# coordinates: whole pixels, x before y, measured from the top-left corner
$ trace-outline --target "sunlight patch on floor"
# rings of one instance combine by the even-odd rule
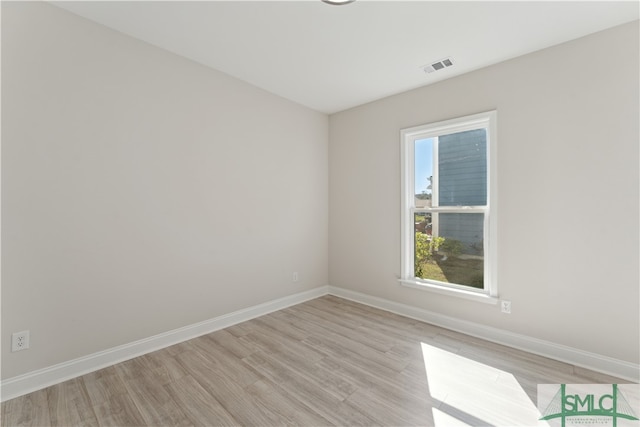
[[[429,388],[432,397],[440,401],[440,405],[432,410],[436,426],[549,426],[545,421],[539,421],[540,414],[535,404],[527,395],[514,376],[510,373],[430,345],[422,343],[422,349]]]

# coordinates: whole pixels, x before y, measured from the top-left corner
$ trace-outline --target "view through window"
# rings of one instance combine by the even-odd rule
[[[490,191],[489,148],[491,138],[492,120],[496,115],[492,112],[414,128],[403,131],[403,193],[405,197],[403,213],[404,242],[403,247],[403,279],[412,279],[440,285],[485,291],[490,291],[489,234],[490,205],[489,200]]]

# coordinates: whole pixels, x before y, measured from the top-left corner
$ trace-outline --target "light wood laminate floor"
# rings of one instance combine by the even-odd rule
[[[350,425],[375,426],[489,425],[496,426],[537,425],[536,388],[538,383],[621,383],[625,381],[471,337],[332,296],[325,296],[88,374],[6,402],[2,403],[2,426],[65,426],[89,425],[102,426],[280,426],[284,425],[307,426]]]

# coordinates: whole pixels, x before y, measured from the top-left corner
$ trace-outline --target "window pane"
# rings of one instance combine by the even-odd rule
[[[482,289],[484,285],[484,213],[431,213],[426,214],[416,214],[414,270],[415,277],[443,282],[469,286]],[[427,220],[428,215],[429,227],[422,231],[419,227],[419,219]]]
[[[434,138],[416,140],[414,148],[415,152],[414,158],[415,163],[414,166],[415,174],[414,181],[415,187],[414,191],[415,197],[415,206],[419,208],[422,207],[431,207],[433,168],[433,148]]]
[[[438,170],[439,174],[438,197],[440,206],[485,206],[487,202],[487,170],[486,129],[481,129],[462,132],[440,136],[438,146]]]
[[[432,235],[432,213],[415,213],[414,215],[415,231],[430,236]]]

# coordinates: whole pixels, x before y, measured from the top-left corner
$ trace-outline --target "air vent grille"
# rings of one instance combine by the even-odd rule
[[[430,73],[444,69],[453,66],[453,60],[450,58],[445,58],[422,67],[425,73]]]

